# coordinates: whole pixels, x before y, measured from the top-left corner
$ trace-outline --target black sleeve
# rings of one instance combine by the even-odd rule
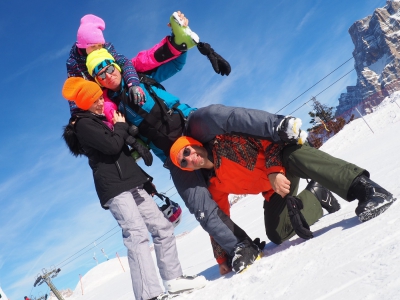
[[[76,132],[79,142],[83,145],[88,146],[97,150],[107,155],[113,155],[118,154],[125,145],[125,139],[128,135],[128,124],[119,122],[114,126],[114,132],[104,127],[106,126],[97,121],[90,118],[83,118],[78,120],[75,126]]]

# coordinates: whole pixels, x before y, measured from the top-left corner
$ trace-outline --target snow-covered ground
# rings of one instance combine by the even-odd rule
[[[315,237],[307,242],[296,236],[279,246],[268,242],[264,250],[264,257],[243,273],[238,275],[232,273],[221,277],[213,257],[208,235],[199,226],[177,240],[179,253],[184,273],[189,274],[202,274],[210,281],[204,289],[182,296],[176,299],[297,299],[361,299],[365,300],[378,299],[382,300],[399,299],[400,287],[400,201],[395,202],[384,214],[365,223],[360,223],[354,213],[358,201],[350,203],[338,198],[342,209],[333,215],[325,215],[312,228]],[[327,142],[321,149],[335,156],[352,162],[370,171],[372,179],[390,191],[400,200],[400,159],[399,155],[400,141],[400,100],[395,103],[392,99],[400,99],[398,93],[384,101],[376,112],[365,117],[371,129],[366,124],[363,119],[355,120]],[[121,262],[116,258],[98,265],[82,277],[82,284],[78,282],[73,295],[67,300],[119,300],[134,299],[126,257],[122,257]],[[251,195],[243,198],[232,207],[232,218],[238,224],[252,237],[265,238],[262,207],[263,199],[260,195]],[[301,187],[305,187],[304,180]]]

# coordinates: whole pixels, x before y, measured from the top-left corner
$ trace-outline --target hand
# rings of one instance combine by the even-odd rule
[[[303,208],[303,204],[301,200],[299,198],[291,196],[287,196],[286,198],[286,202],[290,219],[292,225],[294,230],[298,236],[304,239],[308,239],[313,238],[313,234],[310,230],[310,228],[300,210]]]
[[[115,111],[113,112],[113,116],[112,120],[115,125],[117,122],[121,122],[123,123],[127,122],[125,120],[124,114],[123,116],[120,112],[117,111]]]
[[[198,49],[200,53],[206,56],[207,56],[211,63],[214,70],[217,74],[221,74],[222,76],[226,75],[228,76],[229,75],[231,71],[231,67],[229,63],[222,57],[217,53],[214,50],[208,43],[206,43],[201,42],[197,44]]]
[[[278,194],[283,198],[290,192],[290,182],[283,173],[273,173],[268,175],[268,178],[274,191]]]
[[[143,144],[136,139],[131,136],[129,136],[126,141],[130,146],[136,150],[143,159],[146,166],[151,166],[153,161],[153,157],[149,149]]]
[[[219,267],[220,275],[224,275],[230,273],[232,270],[233,269],[229,266],[228,266],[227,262],[222,262],[224,263],[219,264]]]
[[[146,98],[145,94],[143,90],[140,86],[131,86],[129,89],[129,98],[130,102],[136,105],[140,105],[141,106],[146,102]]]

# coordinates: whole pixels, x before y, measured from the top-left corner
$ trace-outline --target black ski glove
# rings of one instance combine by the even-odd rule
[[[197,44],[197,47],[201,54],[207,56],[211,63],[214,70],[217,74],[221,74],[222,76],[226,75],[228,76],[229,75],[231,71],[231,67],[229,63],[222,57],[217,53],[214,50],[208,43],[206,43],[201,42]]]
[[[130,146],[138,152],[139,154],[143,159],[146,166],[151,166],[153,161],[153,157],[150,151],[146,146],[139,142],[138,141],[138,140],[131,136],[127,136],[129,137],[126,140],[126,144]]]
[[[131,86],[129,89],[129,101],[134,104],[137,105],[142,105],[146,102],[146,98],[145,94],[143,90],[140,86]]]
[[[254,239],[253,242],[254,244],[258,246],[258,248],[262,251],[264,248],[266,244],[266,242],[264,241],[260,241],[260,237],[259,239],[258,237]]]
[[[134,136],[136,136],[139,132],[139,131],[138,127],[132,124],[132,125],[129,126],[128,131],[129,135]]]
[[[300,211],[303,207],[303,203],[302,202],[299,198],[291,196],[286,196],[286,201],[289,215],[292,226],[298,236],[302,238],[307,240],[308,239],[313,238],[313,234],[310,230],[310,228],[304,217]]]
[[[154,184],[150,181],[146,181],[143,185],[143,189],[146,190],[147,193],[152,196],[155,194],[157,194],[157,191]]]

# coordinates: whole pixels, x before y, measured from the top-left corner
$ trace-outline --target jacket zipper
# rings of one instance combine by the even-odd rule
[[[116,166],[121,179],[123,179],[122,175],[122,171],[118,162],[117,160],[115,163]]]

